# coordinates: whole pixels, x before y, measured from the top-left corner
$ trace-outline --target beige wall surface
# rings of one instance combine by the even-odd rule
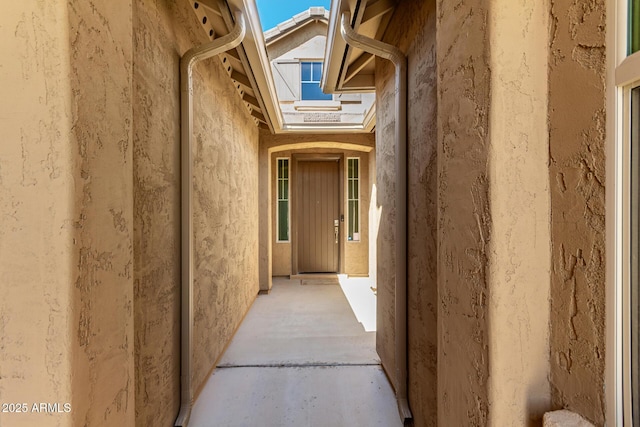
[[[604,423],[605,305],[605,96],[605,1],[556,1],[549,8],[552,29],[549,47],[549,106],[550,156],[552,259],[553,263],[551,297],[551,378],[553,405],[557,408],[567,408],[579,413],[597,425]]]
[[[519,3],[509,0],[491,1],[491,14],[489,22],[491,74],[489,169],[489,195],[492,223],[491,238],[487,240],[489,251],[488,319],[489,323],[489,426],[532,425],[541,422],[544,412],[550,410],[549,360],[550,215],[548,170],[549,156],[547,121],[548,88],[546,75],[548,56],[548,3],[544,1]]]
[[[437,162],[435,30],[435,1],[412,1],[400,3],[384,41],[397,46],[407,54],[408,62],[408,195],[408,357],[409,401],[416,426],[435,426],[437,422],[437,331],[436,327],[437,293],[436,235],[437,225]],[[378,348],[385,356],[385,362],[391,366],[394,351],[393,332],[394,323],[386,323],[393,315],[393,252],[387,249],[385,255],[378,253],[378,274],[382,271],[385,278],[378,276],[378,305],[384,316],[382,340],[378,339]],[[377,123],[380,135],[378,146],[393,144],[394,114],[394,68],[390,62],[378,59],[376,72],[378,94]],[[395,181],[388,179],[378,185],[378,195],[383,217],[381,227],[386,229],[385,235],[394,240],[395,225],[383,219],[395,200]],[[378,156],[377,165],[388,175],[394,174],[393,149],[391,145],[389,156]],[[387,372],[394,372],[387,366]]]
[[[46,403],[71,404],[71,413],[1,415],[1,425],[130,425],[134,424],[133,386],[133,208],[131,128],[132,58],[131,3],[75,2],[21,2],[16,10],[9,6],[2,16],[4,56],[15,59],[2,67],[3,106],[1,116],[11,118],[2,124],[9,138],[2,146],[2,293],[2,353],[0,394],[2,402]]]
[[[133,268],[133,248],[132,115],[132,7],[130,1],[118,4],[103,0],[90,3],[79,1],[70,2],[68,8],[71,27],[71,82],[74,95],[72,109],[73,127],[79,154],[75,192],[79,196],[76,244],[80,272],[75,283],[78,350],[74,352],[73,371],[73,385],[75,401],[74,422],[86,425],[126,425],[134,422]]]
[[[489,129],[490,73],[486,51],[488,47],[488,1],[474,1],[462,3],[459,7],[450,2],[439,0],[438,5],[437,31],[438,101],[438,217],[438,292],[439,296],[438,315],[438,421],[440,425],[465,425],[482,426],[487,424],[489,407],[487,384],[489,372],[487,301],[489,288],[487,243],[491,236],[491,211],[489,207],[488,157]],[[461,33],[460,28],[468,29]]]
[[[180,103],[178,65],[180,56],[189,46],[203,40],[197,36],[201,30],[186,2],[155,2],[136,0],[134,4],[134,90],[133,122],[134,166],[134,216],[135,350],[136,372],[135,378],[136,425],[172,425],[180,405],[180,165]]]
[[[376,245],[376,270],[377,304],[376,349],[382,364],[395,388],[395,371],[395,301],[395,174],[394,127],[395,119],[393,73],[386,79],[376,77],[376,93],[377,97],[376,114],[376,166],[377,204],[379,223]],[[378,72],[380,60],[376,58],[376,74],[380,76]]]
[[[71,381],[73,348],[77,346],[77,325],[74,321],[75,306],[72,285],[78,277],[77,248],[73,244],[78,216],[74,182],[77,170],[78,148],[72,141],[71,85],[68,79],[71,68],[69,37],[70,25],[65,1],[49,1],[41,8],[41,2],[34,0],[5,4],[0,19],[0,52],[4,58],[12,58],[0,65],[0,127],[3,133],[0,149],[0,350],[0,402],[13,403],[56,402],[73,403]],[[0,425],[21,426],[45,425],[66,426],[71,424],[72,414],[9,414],[0,412]]]
[[[11,139],[3,147],[2,163],[3,201],[2,276],[3,302],[11,304],[2,310],[2,389],[2,402],[46,403],[71,404],[71,420],[64,414],[2,415],[2,425],[81,425],[132,425],[134,420],[133,389],[133,279],[132,272],[133,226],[131,74],[132,60],[131,5],[97,1],[92,3],[27,2],[3,15],[3,50],[16,61],[3,68],[3,88],[12,102],[3,107],[3,116],[12,118],[3,125]]]
[[[71,413],[0,415],[0,425],[102,426],[173,425],[179,405],[179,117],[178,64],[181,53],[207,40],[187,2],[100,2],[23,2],[18,6],[5,8],[0,23],[0,50],[14,61],[0,67],[1,121],[7,143],[0,146],[0,271],[2,276],[0,322],[0,401],[9,402],[71,404]],[[196,68],[196,214],[196,340],[194,389],[200,386],[257,293],[258,131],[216,58]],[[231,261],[220,265],[222,257]]]
[[[217,57],[196,65],[194,108],[194,250],[194,368],[192,382],[195,392],[200,388],[238,326],[258,292],[258,130]]]
[[[550,266],[548,185],[547,176],[548,152],[546,126],[546,100],[547,16],[545,3],[520,3],[478,0],[456,4],[440,1],[437,21],[439,178],[438,287],[439,292],[438,419],[441,425],[526,425],[537,422],[550,405],[548,339],[548,303]]]

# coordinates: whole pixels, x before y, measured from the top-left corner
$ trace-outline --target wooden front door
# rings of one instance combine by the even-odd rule
[[[339,209],[339,164],[338,160],[322,161],[299,161],[297,168],[297,183],[298,205],[297,209],[298,247],[298,273],[308,273],[338,272],[339,268]]]

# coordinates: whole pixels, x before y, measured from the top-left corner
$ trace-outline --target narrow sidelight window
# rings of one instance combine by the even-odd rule
[[[359,201],[359,158],[347,158],[348,178],[348,241],[359,241],[360,237],[359,218],[360,218]]]
[[[629,10],[628,45],[628,53],[632,54],[640,50],[640,0],[629,0]]]
[[[278,242],[289,242],[289,158],[277,158],[277,165],[277,230]]]

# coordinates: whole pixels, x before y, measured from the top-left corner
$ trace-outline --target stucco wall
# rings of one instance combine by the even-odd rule
[[[136,57],[134,68],[134,158],[135,162],[136,286],[136,421],[142,425],[172,425],[178,412],[180,397],[180,125],[179,59],[187,50],[208,40],[188,2],[154,2],[136,0],[134,22]],[[258,200],[257,159],[258,131],[223,70],[218,57],[196,65],[194,73],[194,231],[195,263],[194,279],[195,301],[193,394],[197,393],[258,291],[257,204]]]
[[[548,3],[544,1],[519,3],[506,0],[491,2],[490,33],[491,83],[489,165],[489,192],[492,226],[489,257],[489,271],[490,287],[488,295],[489,345],[489,426],[540,424],[544,412],[550,410],[549,358],[550,226],[549,182],[548,177],[549,152],[547,122],[548,84],[545,73],[548,62]]]
[[[74,420],[89,426],[130,424],[134,422],[133,259],[132,106],[132,7],[130,1],[118,4],[105,0],[90,3],[79,1],[69,2],[71,58],[71,82],[73,94],[72,121],[79,156],[77,165],[75,193],[80,196],[76,211],[76,249],[79,271],[75,284],[78,351],[73,354]]]
[[[180,103],[178,66],[181,53],[196,40],[197,27],[187,2],[155,2],[136,0],[134,4],[134,47],[135,51],[133,72],[134,84],[133,92],[134,196],[135,220],[134,263],[135,290],[134,309],[135,314],[136,410],[137,425],[172,425],[178,412],[180,401],[180,143]]]
[[[78,153],[77,145],[71,143],[71,85],[67,78],[70,72],[69,23],[65,1],[40,2],[33,0],[5,4],[0,22],[0,52],[3,58],[12,58],[0,67],[0,127],[3,131],[0,157],[0,402],[73,402],[71,384],[72,348],[77,335],[77,325],[73,318],[75,304],[71,286],[79,275],[73,242],[77,217],[74,183]],[[44,425],[63,426],[71,424],[72,414],[55,415],[19,414],[13,415],[0,412],[0,425],[23,426]]]
[[[395,278],[395,181],[394,126],[395,120],[393,74],[393,68],[386,70],[386,77],[384,70],[380,70],[380,60],[376,58],[376,126],[375,130],[376,140],[376,165],[377,205],[379,222],[378,235],[376,243],[376,272],[377,302],[376,349],[382,364],[395,388],[395,320],[395,294],[394,290]]]
[[[555,408],[567,408],[579,413],[598,425],[604,423],[604,375],[605,353],[604,327],[605,305],[605,157],[604,153],[605,137],[605,4],[604,0],[590,1],[554,0],[550,5],[549,82],[549,116],[552,247],[551,330],[551,377],[553,404]]]
[[[550,255],[548,162],[547,109],[547,5],[543,2],[515,2],[474,0],[454,4],[439,0],[437,17],[439,222],[438,239],[439,342],[438,355],[438,420],[441,425],[526,425],[540,421],[543,412],[550,407],[548,339]]]
[[[131,128],[132,43],[130,3],[76,2],[24,2],[2,14],[4,55],[15,59],[2,67],[2,117],[10,118],[2,124],[9,138],[2,146],[2,302],[2,371],[0,388],[3,402],[54,402],[71,404],[71,415],[2,414],[2,425],[130,425],[134,423],[133,386],[133,211]]]
[[[487,22],[489,13],[486,1],[466,1],[458,8],[450,2],[439,0],[438,5],[437,34],[438,94],[438,171],[439,176],[438,275],[439,304],[438,309],[438,391],[440,395],[438,406],[438,420],[443,425],[487,425],[489,407],[487,384],[489,370],[487,310],[488,286],[488,252],[487,243],[491,238],[491,212],[489,208],[488,155],[486,147],[489,143],[490,70],[486,53],[489,46]]]
[[[195,83],[194,110],[194,247],[194,366],[192,382],[195,392],[200,388],[258,293],[258,131],[245,106],[237,95],[234,85],[228,78],[217,57],[197,64],[194,72],[199,75]]]
[[[71,414],[0,415],[1,425],[173,425],[179,401],[179,123],[178,61],[182,52],[207,40],[187,2],[100,2],[24,2],[5,8],[0,23],[2,54],[14,60],[0,68],[2,99],[0,110],[7,143],[0,146],[0,241],[2,281],[0,393],[1,402],[28,402],[71,403]],[[196,369],[193,388],[199,387],[257,292],[258,131],[216,58],[195,70],[195,87],[205,89],[196,96],[197,167],[196,245],[201,255],[197,260]],[[230,261],[222,268],[211,262],[223,258]]]
[[[407,54],[408,62],[408,196],[408,334],[409,401],[416,426],[435,426],[437,422],[437,330],[436,325],[437,303],[437,254],[436,247],[437,213],[437,159],[435,24],[435,1],[413,1],[400,3],[383,41],[396,45]],[[393,144],[394,108],[394,68],[390,62],[378,60],[376,66],[377,94],[383,100],[377,104],[377,127],[380,131],[377,146]],[[393,257],[393,251],[384,255],[378,253],[378,273],[382,267],[386,280],[378,275],[378,307],[385,313],[384,319],[393,317]],[[385,211],[393,206],[395,194],[395,181],[389,179],[378,185],[378,203],[382,208],[383,219],[380,227],[386,228],[385,235],[394,238],[394,224],[384,221]],[[377,349],[384,348],[384,363],[390,365],[393,358],[393,323],[383,323],[383,338]],[[381,160],[379,155],[377,165],[387,175],[394,175],[393,156],[387,156]],[[390,367],[386,367],[387,372],[391,372]]]

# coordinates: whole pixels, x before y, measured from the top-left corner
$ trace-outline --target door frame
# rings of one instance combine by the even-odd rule
[[[293,153],[291,156],[290,173],[290,195],[294,197],[290,200],[291,218],[291,275],[299,275],[298,260],[298,202],[299,198],[297,182],[298,178],[297,171],[299,162],[310,161],[338,161],[338,173],[339,189],[338,193],[339,201],[339,216],[340,222],[338,252],[338,274],[343,274],[345,252],[344,229],[345,225],[344,220],[344,206],[345,202],[344,197],[344,153],[331,153],[327,154],[315,153]]]

